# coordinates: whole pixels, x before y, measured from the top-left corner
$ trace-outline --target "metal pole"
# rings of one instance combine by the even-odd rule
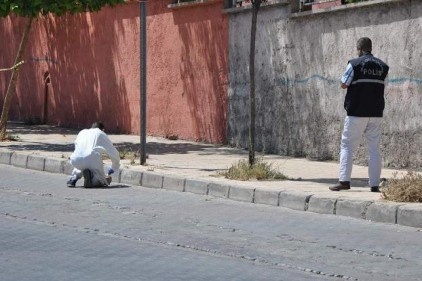
[[[147,77],[146,48],[147,44],[146,43],[147,39],[146,34],[146,0],[141,0],[140,5],[140,112],[141,119],[140,130],[141,141],[140,158],[140,164],[143,165],[146,163],[146,117],[147,89],[146,85],[147,81]]]

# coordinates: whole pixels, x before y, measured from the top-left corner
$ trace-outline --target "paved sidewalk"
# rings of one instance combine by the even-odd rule
[[[382,201],[379,193],[371,193],[367,184],[367,167],[354,165],[351,191],[334,192],[328,191],[328,186],[337,182],[338,172],[338,163],[311,161],[300,158],[292,158],[275,155],[265,155],[264,159],[271,163],[283,173],[294,180],[282,181],[240,181],[228,180],[218,175],[218,172],[226,169],[236,162],[248,157],[247,151],[229,147],[185,141],[151,137],[147,137],[147,166],[142,166],[125,159],[121,163],[121,171],[119,175],[115,175],[113,181],[122,183],[187,192],[226,198],[233,200],[286,207],[297,210],[354,217],[380,222],[394,223],[416,227],[422,227],[422,204],[407,204]],[[72,168],[67,159],[72,153],[78,131],[46,125],[28,126],[18,123],[11,123],[8,127],[8,134],[18,137],[19,141],[0,142],[0,164],[7,164],[32,169],[58,173],[70,174]],[[140,137],[131,135],[108,135],[121,152],[139,149]],[[382,177],[391,178],[394,173],[402,174],[406,171],[383,169]]]

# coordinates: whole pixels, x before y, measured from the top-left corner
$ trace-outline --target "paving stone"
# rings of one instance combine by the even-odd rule
[[[422,204],[418,203],[414,203],[416,204],[408,204],[401,206],[399,206],[397,216],[397,223],[403,225],[414,227],[422,227]]]
[[[141,185],[142,174],[141,172],[124,169],[122,169],[121,172],[120,178],[120,182],[123,183],[139,186]]]
[[[64,161],[63,164],[63,173],[67,175],[70,175],[72,172],[74,168],[73,165],[71,165],[70,161]]]
[[[228,185],[224,185],[216,183],[209,183],[208,188],[208,195],[210,195],[216,197],[224,198],[228,198],[230,188]]]
[[[278,206],[279,202],[280,191],[272,190],[267,190],[260,188],[256,188],[255,191],[254,199],[254,203],[270,205],[274,206]]]
[[[8,164],[8,165],[10,164],[12,152],[6,151],[0,151],[0,163],[3,164]]]
[[[45,167],[45,157],[40,156],[36,155],[28,155],[27,166],[28,169],[38,170],[40,171],[44,171]]]
[[[11,159],[11,165],[19,167],[25,168],[27,167],[27,163],[28,155],[19,153],[17,153],[16,152],[12,154]]]
[[[234,186],[230,186],[229,194],[229,198],[236,201],[240,201],[252,203],[254,199],[254,194],[255,188],[247,187]]]
[[[336,204],[336,215],[347,216],[362,219],[365,217],[366,210],[368,206],[373,202],[371,201],[363,201],[347,200],[343,200],[339,199]]]
[[[163,186],[163,176],[159,174],[148,172],[144,172],[143,175],[142,179],[141,184],[143,187],[160,188],[164,187]]]
[[[162,188],[175,191],[184,192],[185,184],[185,179],[183,178],[178,177],[174,176],[164,176],[163,179],[163,184]]]
[[[370,205],[369,205],[367,209],[365,218],[368,220],[379,222],[396,224],[397,222],[397,215],[398,209],[402,204],[390,202],[375,202]]]
[[[306,204],[308,200],[310,195],[304,193],[294,192],[281,192],[279,198],[279,206],[288,208],[296,210],[305,211],[306,209]]]
[[[66,160],[64,160],[52,158],[46,158],[45,161],[45,166],[44,170],[48,172],[57,173],[64,173],[64,166],[66,162],[69,162]]]
[[[112,180],[116,182],[121,183],[121,181],[122,169],[119,169],[117,173],[116,171],[116,173],[111,175],[112,176]]]
[[[193,179],[186,179],[185,186],[185,192],[189,192],[202,195],[207,195],[208,193],[208,182],[206,181],[197,180]]]
[[[320,197],[316,195],[312,195],[310,199],[308,205],[308,211],[317,213],[328,214],[334,214],[335,205],[337,200],[338,199],[332,198]]]

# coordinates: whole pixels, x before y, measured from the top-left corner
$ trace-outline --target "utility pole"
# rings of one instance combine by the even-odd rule
[[[140,159],[140,164],[145,166],[146,162],[146,113],[147,105],[146,107],[147,99],[147,64],[146,62],[147,58],[146,51],[147,47],[146,26],[146,1],[142,0],[140,3],[140,118],[141,116],[140,125],[140,136],[141,140]]]

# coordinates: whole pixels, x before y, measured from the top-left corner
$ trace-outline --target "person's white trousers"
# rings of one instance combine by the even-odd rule
[[[339,181],[350,181],[353,164],[353,156],[360,143],[362,136],[365,136],[367,143],[369,159],[368,162],[369,186],[379,186],[380,180],[382,160],[379,145],[380,141],[382,118],[374,117],[360,117],[346,116],[344,124],[344,128],[341,141],[340,162],[340,172]]]
[[[106,177],[102,160],[101,154],[94,151],[90,154],[86,156],[80,156],[72,154],[70,158],[70,162],[74,167],[72,172],[71,179],[78,179],[82,177],[82,170],[88,169],[92,172],[93,176],[92,182],[94,186],[98,186],[107,185]]]

